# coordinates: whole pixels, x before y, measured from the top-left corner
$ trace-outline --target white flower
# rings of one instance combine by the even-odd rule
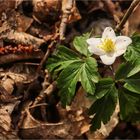
[[[131,38],[130,38],[126,36],[116,36],[114,30],[110,27],[106,27],[103,33],[102,34],[102,38],[93,38],[87,39],[87,42],[89,46],[88,48],[90,52],[90,53],[94,54],[99,55],[100,58],[104,64],[109,65],[113,64],[116,58],[117,57],[125,53],[126,50],[129,44],[133,43],[132,42]]]

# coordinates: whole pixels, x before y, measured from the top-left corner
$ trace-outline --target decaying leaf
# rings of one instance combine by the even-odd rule
[[[0,86],[0,103],[8,103],[15,102],[18,98],[13,96],[1,85]]]
[[[52,0],[54,1],[50,0],[33,0],[33,16],[36,21],[40,23],[43,22],[50,20],[55,21],[58,19],[60,13],[61,5],[61,1],[59,0]]]
[[[5,140],[12,139],[19,139],[15,130],[12,129],[11,118],[11,116],[10,116],[13,111],[15,106],[20,103],[18,102],[20,101],[15,101],[17,102],[1,105],[0,110],[0,139],[5,139],[3,140],[7,139]]]
[[[99,92],[95,94],[98,88],[97,84],[101,77],[108,77],[112,76],[114,84],[113,85],[118,89],[122,84],[119,80],[119,85],[115,80],[113,75],[120,64],[124,60],[118,58],[116,62],[110,67],[103,66],[98,57],[89,53],[88,52],[86,41],[89,37],[96,37],[100,36],[105,27],[109,26],[115,28],[116,24],[120,23],[123,16],[130,5],[131,1],[120,0],[116,1],[112,0],[95,0],[97,1],[85,0],[80,1],[76,0],[24,0],[1,0],[0,3],[0,82],[0,140],[19,139],[42,139],[105,139],[115,127],[119,119],[118,114],[119,110],[117,106],[113,115],[108,117],[111,105],[107,103],[111,100],[108,100],[105,104],[101,105],[101,102],[94,107],[98,109],[90,116],[88,115],[89,109],[97,101],[96,96],[100,99],[103,95],[105,99],[108,96],[104,96],[110,85],[103,84],[103,90],[99,88]],[[137,29],[139,32],[139,15],[140,11],[138,6],[133,12],[129,19],[124,26],[124,30],[123,34],[130,34]],[[105,126],[100,120],[101,128],[94,132],[90,132],[92,118],[97,114],[99,105],[103,111],[98,113],[98,119],[101,116],[107,120],[111,116],[111,119]],[[137,55],[139,51],[139,44],[130,48],[127,52],[129,57]],[[65,96],[72,99],[64,109],[62,106],[62,100],[67,103]],[[50,65],[50,69],[53,69],[54,75],[48,74],[49,66],[44,67],[47,61]],[[139,69],[139,65],[136,65],[134,69],[137,73]],[[68,47],[58,49],[60,45],[65,45]],[[62,69],[72,63],[65,71]],[[76,39],[72,45],[73,38],[78,35]],[[126,85],[124,87],[130,89],[130,86]],[[108,105],[107,107],[102,109],[103,105]],[[85,58],[90,55],[90,60]],[[134,99],[138,99],[136,96],[132,101],[136,102]],[[130,111],[124,109],[124,116],[126,111]],[[61,74],[61,78],[57,77]],[[54,60],[53,58],[49,56],[54,56]],[[96,70],[96,74],[93,72]],[[139,90],[139,85],[137,87]],[[136,130],[136,135],[138,135]]]
[[[0,130],[4,129],[2,130],[4,131],[0,131],[0,138],[4,137],[3,138],[11,136],[12,139],[13,137],[14,135],[14,138],[19,138],[15,135],[17,134],[13,131],[15,130],[12,130],[11,120],[11,116],[10,116],[13,111],[15,106],[20,103],[18,102],[20,101],[15,101],[17,102],[1,105],[0,110]]]

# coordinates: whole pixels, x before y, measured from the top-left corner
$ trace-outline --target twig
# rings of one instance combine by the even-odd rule
[[[54,45],[55,41],[52,41],[50,45],[49,45],[47,50],[44,56],[39,65],[37,69],[37,73],[38,72],[40,71],[47,60],[49,56],[51,51],[51,47]]]
[[[63,40],[64,39],[64,35],[66,28],[67,21],[69,16],[71,13],[71,8],[72,10],[74,0],[63,0],[62,3],[62,11],[63,13],[61,22],[59,32],[60,36],[60,40]]]
[[[116,27],[115,31],[121,31],[121,30],[128,19],[129,17],[132,13],[135,7],[139,4],[140,0],[133,0],[133,1],[130,6],[128,10],[126,12],[121,21]]]
[[[25,61],[29,60],[40,59],[43,57],[43,53],[40,51],[35,52],[37,51],[33,52],[32,51],[32,55],[31,53],[27,54],[29,53],[23,53],[25,54],[21,53],[15,54],[1,55],[0,58],[0,65],[5,65],[3,64],[11,63],[19,61],[23,61],[27,60]]]
[[[37,69],[37,73],[38,71],[39,73],[42,68],[44,64],[47,60],[48,56],[49,58],[50,52],[50,48],[48,48],[46,53],[40,63]]]
[[[51,83],[48,88],[44,91],[43,89],[37,98],[36,98],[33,104],[33,106],[37,104],[38,103],[47,96],[51,94],[56,88],[56,81],[54,81],[53,83],[52,81],[52,85]]]
[[[49,104],[45,103],[41,103],[39,104],[34,105],[30,106],[29,105],[29,109],[30,109],[41,106],[47,106]]]

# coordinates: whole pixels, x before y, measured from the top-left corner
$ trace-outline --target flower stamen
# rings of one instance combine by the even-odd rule
[[[110,39],[103,39],[102,44],[98,46],[98,47],[102,49],[106,52],[109,53],[109,52],[113,52],[115,50],[115,46],[114,42]]]

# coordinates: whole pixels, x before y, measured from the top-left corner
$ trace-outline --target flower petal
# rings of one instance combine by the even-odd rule
[[[89,44],[88,51],[89,49],[90,53],[98,55],[102,55],[105,54],[104,50],[103,50],[97,46],[101,45],[101,39],[99,38],[89,38],[91,39],[87,39],[87,43]]]
[[[111,52],[107,52],[106,55],[110,57],[112,57],[116,54],[113,54],[116,52],[113,51]]]
[[[106,27],[103,32],[102,35],[103,40],[104,39],[108,38],[114,40],[115,41],[116,36],[114,30],[110,27]]]
[[[100,55],[100,58],[105,65],[109,65],[113,64],[116,58],[115,55],[111,56],[106,55],[102,55],[101,57]]]
[[[115,41],[116,51],[116,56],[119,56],[123,54],[123,52],[124,54],[129,44],[133,43],[132,42],[131,38],[130,38],[126,36],[119,36],[117,37],[116,38],[116,43]]]
[[[123,50],[117,50],[115,53],[116,58],[117,57],[120,56],[125,53],[126,49],[121,49]]]
[[[101,38],[90,38],[86,40],[89,45],[92,46],[97,46],[101,44]]]

